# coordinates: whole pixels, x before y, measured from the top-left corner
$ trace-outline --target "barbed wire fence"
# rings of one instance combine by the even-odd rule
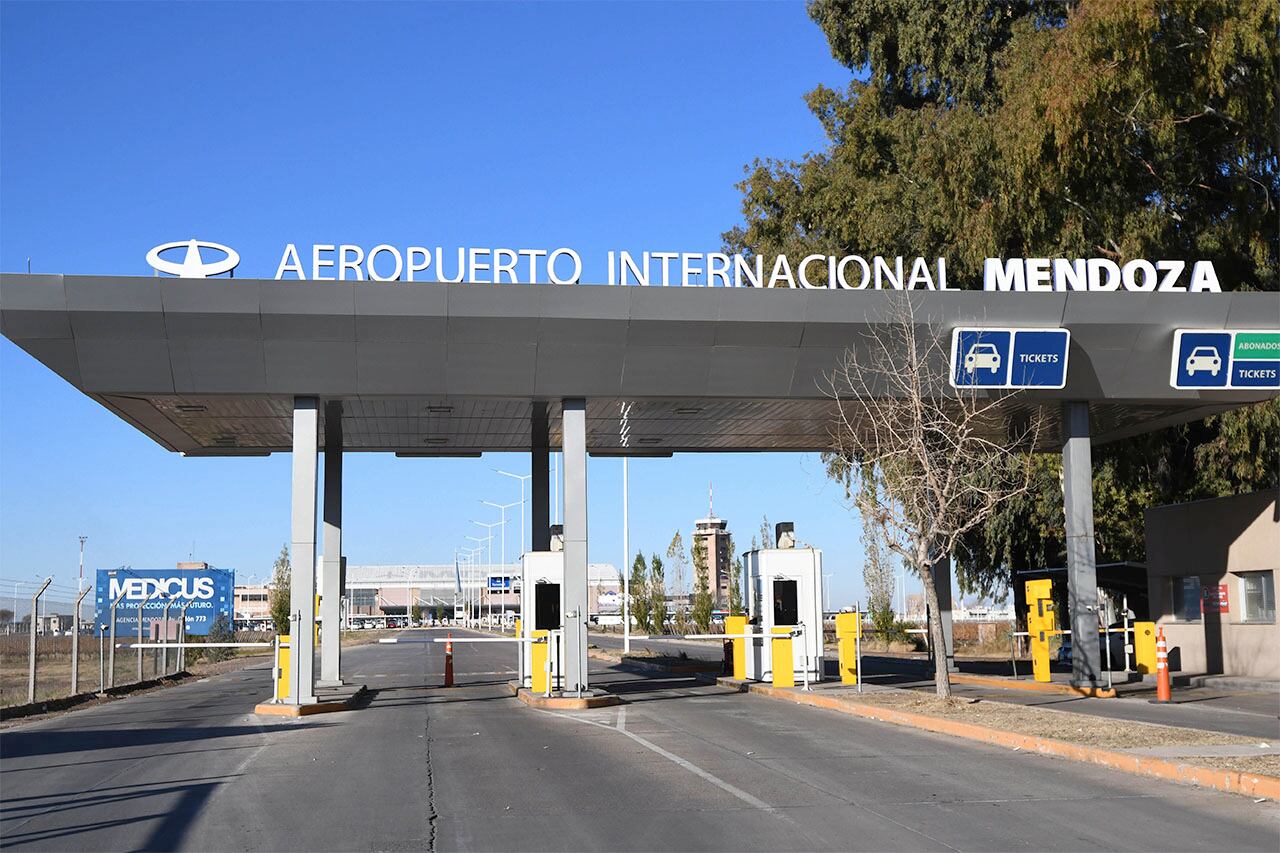
[[[83,591],[74,584],[34,576],[28,579],[0,576],[0,703],[5,706],[43,701],[96,691],[138,680],[136,656],[124,654],[111,655],[108,647],[109,626],[98,626],[95,621],[96,599],[91,585],[86,583]],[[159,672],[153,664],[143,677],[153,677]],[[126,642],[137,637],[120,635],[116,642]],[[114,674],[107,671],[108,663],[114,657]]]

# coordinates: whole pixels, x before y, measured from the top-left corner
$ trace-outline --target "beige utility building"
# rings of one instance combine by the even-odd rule
[[[1263,679],[1280,679],[1280,629],[1276,624],[1275,577],[1280,568],[1280,517],[1277,501],[1280,491],[1268,491],[1152,508],[1146,511],[1145,526],[1151,616],[1164,630],[1170,652],[1170,668],[1173,673],[1239,676]]]

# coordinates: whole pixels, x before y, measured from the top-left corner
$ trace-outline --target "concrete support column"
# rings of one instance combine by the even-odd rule
[[[531,531],[531,549],[536,552],[550,551],[550,488],[550,439],[547,406],[546,402],[534,402],[531,429],[531,511],[530,515]]]
[[[952,596],[952,564],[950,554],[933,566],[934,583],[940,612],[938,616],[941,622],[947,671],[958,672],[955,659],[953,635]]]
[[[578,696],[588,689],[587,646],[588,599],[587,582],[588,521],[587,516],[587,454],[585,428],[585,399],[567,399],[563,404],[564,514],[564,691],[566,695]]]
[[[313,397],[296,397],[294,403],[292,470],[290,641],[290,672],[287,702],[294,705],[314,703],[314,647],[316,576],[317,457],[318,443],[318,401]]]
[[[1062,410],[1064,504],[1069,606],[1072,636],[1072,685],[1083,687],[1101,686],[1101,659],[1097,609],[1098,601],[1093,506],[1089,407],[1087,402],[1066,402]]]
[[[321,639],[321,667],[320,684],[327,686],[341,686],[341,603],[344,593],[342,547],[342,479],[343,459],[342,404],[338,400],[325,403],[324,484],[322,530],[323,555],[321,601],[322,634]]]

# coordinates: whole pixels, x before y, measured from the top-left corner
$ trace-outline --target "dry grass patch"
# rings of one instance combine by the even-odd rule
[[[857,699],[858,703],[960,721],[1003,731],[1053,739],[1072,743],[1117,750],[1161,746],[1254,744],[1258,739],[1222,733],[1113,719],[1064,711],[990,701],[978,701],[955,697],[946,700],[912,691],[887,691],[864,694]],[[1196,759],[1191,763],[1206,764],[1208,759]]]

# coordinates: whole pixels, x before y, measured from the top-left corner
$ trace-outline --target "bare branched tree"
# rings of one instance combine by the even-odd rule
[[[828,457],[828,472],[845,483],[846,493],[883,543],[919,572],[931,613],[930,635],[935,654],[937,696],[947,698],[951,693],[933,569],[950,556],[962,535],[983,522],[1000,503],[1027,491],[1031,481],[1031,451],[1036,447],[1044,424],[1043,415],[1035,404],[1022,404],[1016,393],[949,386],[950,347],[940,323],[917,317],[911,294],[890,294],[889,313],[848,350],[827,380],[837,413],[833,431],[834,450]]]

